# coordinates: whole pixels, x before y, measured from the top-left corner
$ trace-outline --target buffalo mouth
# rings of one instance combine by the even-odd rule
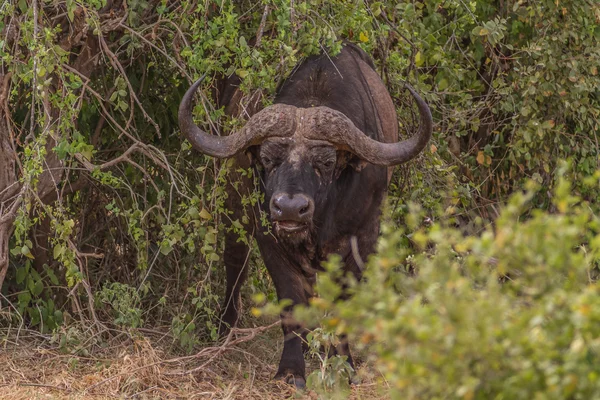
[[[290,234],[299,233],[305,231],[308,227],[307,223],[297,221],[289,220],[283,220],[281,221],[275,221],[276,232],[281,233]]]

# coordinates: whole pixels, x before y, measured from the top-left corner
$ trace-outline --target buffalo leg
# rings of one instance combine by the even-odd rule
[[[265,257],[266,265],[273,280],[275,286],[279,301],[286,300],[290,300],[292,304],[286,307],[281,314],[282,326],[284,338],[283,349],[277,373],[276,372],[275,379],[283,379],[288,383],[293,384],[299,388],[305,387],[305,364],[303,347],[303,339],[305,331],[301,325],[293,320],[292,313],[294,306],[300,304],[308,304],[308,293],[304,290],[307,284],[302,273],[281,259],[277,260],[277,257]]]
[[[229,225],[225,237],[224,260],[226,271],[226,293],[222,309],[223,311],[219,327],[219,335],[228,334],[230,328],[234,327],[238,322],[241,303],[240,290],[247,278],[249,258],[251,249],[248,244],[241,240],[239,234],[232,230],[233,226]],[[252,217],[252,213],[246,214],[250,209],[244,209],[242,197],[250,195],[253,186],[253,182],[248,175],[242,175],[236,171],[229,171],[229,183],[226,187],[225,207],[230,213],[228,218],[232,221],[244,221],[244,216],[249,217],[249,221],[244,227],[247,231],[247,239],[254,235],[254,221]],[[238,156],[235,163],[236,168],[249,169],[249,160],[244,156]]]
[[[226,293],[222,310],[223,310],[221,321],[219,325],[219,331],[220,335],[228,334],[230,328],[234,327],[238,322],[241,303],[240,290],[247,278],[250,252],[251,251],[247,241],[241,241],[238,233],[232,230],[231,224],[225,236],[224,261],[226,272]],[[236,172],[232,172],[230,175],[231,182],[240,182],[237,186],[231,183],[226,188],[227,195],[225,201],[225,208],[231,212],[229,217],[233,221],[243,221],[245,211],[242,205],[241,193],[247,193],[252,187],[252,183],[248,177],[241,176]],[[253,235],[253,224],[252,221],[244,226],[248,230],[247,239]],[[237,165],[244,167],[247,160],[243,159],[236,159]]]
[[[241,301],[240,290],[247,278],[248,272],[248,262],[250,249],[244,242],[238,242],[239,236],[234,232],[226,233],[225,244],[224,261],[226,269],[226,293],[223,308],[223,312],[219,328],[220,335],[228,334],[230,328],[235,326],[239,318],[239,314],[241,307]]]
[[[370,227],[371,233],[357,237],[356,244],[358,248],[358,254],[355,254],[351,249],[346,257],[344,263],[345,277],[352,275],[356,280],[360,281],[362,277],[362,269],[364,266],[364,261],[368,255],[373,253],[376,241],[379,234],[378,222]],[[354,360],[351,353],[348,339],[346,334],[340,334],[338,345],[331,349],[328,356],[336,356],[334,355],[346,356],[346,360],[352,369],[356,371]],[[342,301],[348,300],[350,296],[347,290],[347,286],[343,280],[337,283],[343,288],[340,296],[335,300]],[[351,242],[348,247],[352,247]]]
[[[303,336],[304,330],[298,323],[293,320],[292,315],[293,306],[300,304],[307,304],[308,301],[300,282],[299,291],[297,287],[286,287],[278,297],[280,299],[288,299],[292,300],[293,305],[287,307],[281,315],[284,340],[284,344],[277,374],[275,375],[275,379],[283,379],[299,388],[305,387],[305,364],[303,346]],[[291,286],[297,283],[290,280],[285,286]]]

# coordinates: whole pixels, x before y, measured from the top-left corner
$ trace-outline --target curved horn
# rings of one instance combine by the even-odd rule
[[[316,107],[311,110],[311,117],[314,121],[318,135],[336,145],[355,154],[362,159],[376,165],[391,166],[407,162],[418,155],[427,144],[432,134],[433,124],[431,112],[427,104],[415,91],[411,86],[405,85],[417,103],[420,115],[420,130],[408,139],[395,143],[385,143],[377,141],[367,136],[355,126],[349,118],[339,111],[326,107]]]
[[[286,105],[278,104],[267,107],[252,117],[240,131],[234,132],[228,136],[217,136],[208,134],[194,124],[192,114],[192,103],[193,97],[206,75],[206,73],[190,87],[183,97],[179,107],[178,116],[179,125],[182,132],[196,150],[211,156],[222,158],[230,157],[250,146],[258,144],[268,136],[290,136],[295,131],[295,107]]]

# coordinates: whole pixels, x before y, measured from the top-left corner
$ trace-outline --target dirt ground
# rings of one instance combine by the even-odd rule
[[[34,331],[0,330],[0,399],[220,399],[269,399],[298,398],[315,399],[324,397],[310,391],[298,392],[289,385],[271,379],[275,373],[282,343],[279,327],[273,324],[269,327],[243,329],[230,337],[228,341],[200,349],[195,355],[185,356],[173,354],[170,338],[158,331],[136,331],[135,336],[130,333],[116,334],[107,341],[90,336],[77,345],[65,346],[64,339],[67,335],[42,335]],[[352,385],[351,399],[375,399],[386,398],[382,390],[382,379],[370,371],[369,378],[363,378],[362,384]],[[319,365],[314,361],[309,363],[307,374]]]

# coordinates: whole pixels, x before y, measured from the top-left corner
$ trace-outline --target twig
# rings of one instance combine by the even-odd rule
[[[30,131],[29,135],[32,139],[34,137],[35,123],[35,105],[37,86],[37,57],[38,56],[34,55],[33,60],[33,76],[32,83],[31,100]],[[32,4],[33,12],[33,22],[34,24],[33,41],[34,46],[37,47],[38,43],[37,42],[39,30],[38,21],[38,7],[37,0],[33,0]]]
[[[258,334],[266,331],[280,324],[281,320],[279,320],[269,325],[257,328],[246,328],[242,329],[238,328],[232,329],[221,346],[208,347],[193,355],[167,360],[165,362],[170,363],[179,362],[187,360],[205,357],[210,355],[209,359],[201,365],[190,370],[174,373],[165,373],[168,375],[186,375],[200,370],[204,368],[218,356],[230,350],[237,345],[254,339]],[[246,333],[248,334],[239,338],[233,339],[238,333]]]
[[[5,223],[11,220],[14,216],[23,199],[24,194],[30,186],[26,185],[21,188],[20,192],[16,195],[13,203],[8,210],[9,211],[4,211],[2,215],[0,215],[0,224]]]
[[[128,161],[130,162],[129,155],[140,148],[138,143],[134,143],[123,153],[119,156],[115,158],[100,165],[95,165],[87,160],[81,153],[76,153],[75,156],[78,161],[90,172],[96,169],[104,170],[117,164],[121,162]]]
[[[107,119],[112,123],[114,127],[127,137],[138,145],[141,152],[149,157],[158,165],[171,173],[168,164],[157,158],[150,150],[156,151],[162,155],[154,146],[148,145],[145,144],[135,137],[118,123],[107,110],[104,104],[104,99],[100,94],[95,91],[88,85],[89,79],[70,66],[63,64],[62,67],[78,75],[85,83],[84,88],[98,99],[100,108]]]
[[[280,320],[269,325],[256,328],[238,328],[232,329],[222,345],[217,347],[209,347],[202,350],[194,355],[159,361],[135,368],[129,371],[120,373],[107,378],[84,389],[82,394],[85,394],[94,388],[126,375],[130,375],[140,370],[167,363],[174,363],[192,359],[199,358],[212,354],[211,358],[200,366],[188,371],[173,373],[166,373],[166,375],[184,375],[198,370],[203,368],[217,356],[231,349],[237,345],[251,340],[257,335],[270,329],[280,324]],[[248,335],[232,340],[237,333],[248,333]]]
[[[164,56],[176,66],[186,78],[191,82],[192,78],[183,67],[163,50],[147,39],[142,35],[125,24],[121,23],[119,26],[127,30],[161,53]]]
[[[128,78],[125,70],[119,61],[116,55],[111,51],[103,37],[99,35],[100,42],[102,47],[108,56],[110,62],[113,67],[119,72],[126,83],[129,89],[129,93],[132,100],[131,101],[132,103],[130,107],[132,108],[130,120],[132,119],[133,111],[133,101],[137,104],[145,119],[154,126],[155,129],[159,138],[163,137],[162,136],[158,124],[148,115],[139,99],[138,99],[132,86]],[[129,126],[130,121],[128,121]]]
[[[385,12],[383,12],[380,14],[386,23],[389,24],[392,29],[405,41],[413,48],[417,47],[416,46],[413,42],[400,31],[395,24],[394,24],[389,20],[385,14]],[[370,10],[370,6],[369,8],[368,3],[366,1],[367,9]]]
[[[67,388],[62,387],[53,385],[35,383],[31,382],[20,382],[15,385],[22,387],[36,387],[49,388],[57,390],[65,391],[70,392],[71,390]]]
[[[152,390],[157,389],[161,389],[156,385],[155,385],[135,393],[125,398],[130,399],[138,398],[139,395]]]
[[[265,26],[267,17],[269,13],[270,9],[269,10],[269,5],[267,4],[264,9],[258,31],[257,30],[255,46],[253,47],[257,48],[260,47]]]
[[[71,240],[69,240],[69,244],[73,251],[76,253],[77,257],[86,258],[104,259],[104,254],[92,253],[87,253],[79,251]]]
[[[407,43],[408,43],[411,49],[410,62],[405,71],[404,70],[404,75],[408,78],[411,71],[415,66],[415,59],[417,52],[417,46],[407,37],[399,30],[397,26],[390,21],[385,14],[385,12],[382,12],[381,15],[385,22]],[[367,7],[369,10],[371,9]]]

